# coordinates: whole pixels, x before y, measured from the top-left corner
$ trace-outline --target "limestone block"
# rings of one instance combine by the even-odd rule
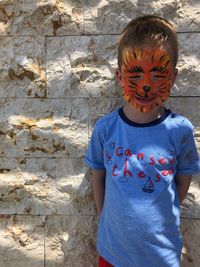
[[[121,88],[117,84],[115,80],[114,74],[117,64],[116,46],[118,37],[117,36],[95,36],[69,37],[49,38],[47,44],[47,69],[48,91],[48,97],[68,97],[72,98],[79,97],[108,97],[113,96],[118,97],[121,93]],[[196,33],[185,33],[183,34],[179,34],[180,50],[180,57],[178,65],[179,72],[177,82],[172,91],[173,96],[200,96],[200,74],[200,54],[198,45],[200,41],[200,34]]]
[[[12,0],[3,1],[1,0],[0,3],[0,34],[3,35],[48,35],[71,34],[80,34],[83,30],[83,9],[82,5],[81,0],[58,0],[60,1],[52,0],[25,0],[27,1],[21,0],[16,1]]]
[[[148,0],[144,1],[130,0],[126,1],[122,0],[117,1],[115,0],[101,0],[103,1],[95,0],[88,0],[84,1],[85,5],[84,20],[84,33],[119,34],[124,28],[129,21],[134,18],[146,14],[156,14],[168,19],[174,23],[179,31],[183,32],[192,31],[199,31],[200,21],[199,14],[200,4],[198,0],[190,0],[182,1],[170,0],[156,1]]]
[[[25,156],[33,156],[38,157],[42,156],[53,157],[57,156],[78,157],[83,156],[88,140],[88,110],[87,101],[83,99],[66,100],[62,99],[40,100],[42,99],[2,99],[0,102],[0,132],[1,136],[0,143],[0,151],[2,151],[2,156],[14,157]]]
[[[0,239],[0,267],[20,267],[24,266],[35,267],[40,267],[44,266],[44,229],[45,223],[44,216],[21,216],[15,215],[11,216],[1,215],[0,218],[0,232],[1,230]]]
[[[178,75],[176,83],[172,91],[172,95],[177,96],[200,96],[200,53],[199,49],[200,37],[200,33],[181,33],[178,35],[179,39],[179,59],[177,67],[178,69]]]
[[[90,97],[118,97],[121,93],[121,89],[116,84],[114,73],[117,66],[116,49],[116,44],[117,40],[116,36],[73,36],[71,37],[67,37],[47,38],[47,75],[48,97],[76,98],[79,97],[83,98]]]
[[[95,241],[94,241],[96,234],[96,218],[92,216],[56,216],[52,215],[47,217],[45,232],[45,247],[46,259],[45,266],[48,267],[88,267],[93,267],[97,265],[97,256],[95,250]]]
[[[91,190],[90,175],[82,160],[84,159],[75,159],[59,158],[53,159],[52,158],[0,158],[0,214],[37,214],[42,215],[55,214],[92,215],[96,214],[93,198]]]
[[[200,249],[199,251],[200,243],[200,235],[199,231],[200,227],[200,220],[185,219],[181,219],[181,226],[180,228],[183,236],[183,240],[184,246],[182,253],[182,267],[198,267],[200,262]]]
[[[0,37],[0,80],[1,84],[0,89],[0,98],[19,97],[24,97],[28,98],[37,97],[46,97],[46,87],[45,64],[45,37],[30,37]],[[0,6],[1,8],[1,1]]]
[[[66,194],[70,196],[70,204],[72,207],[73,214],[87,215],[96,215],[96,210],[93,198],[91,187],[91,175],[88,169],[85,165],[83,159],[77,159],[55,158],[56,166],[56,188],[60,195],[64,195]],[[57,214],[67,214],[65,210],[62,212],[58,209]]]
[[[62,193],[57,190],[55,182],[56,170],[55,160],[47,158],[19,158],[15,159],[13,158],[7,159],[5,158],[0,160],[0,186],[1,190],[0,197],[0,213],[3,214],[42,214],[41,215],[62,213],[65,214],[70,214],[74,212],[72,208],[72,202],[70,199],[70,195],[66,193]]]

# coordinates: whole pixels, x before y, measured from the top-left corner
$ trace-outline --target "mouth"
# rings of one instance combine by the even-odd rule
[[[152,103],[156,98],[155,96],[153,97],[147,97],[136,94],[134,97],[134,100],[140,104],[144,104],[143,105]]]

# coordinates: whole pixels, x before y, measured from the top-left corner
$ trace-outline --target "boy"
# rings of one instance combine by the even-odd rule
[[[130,22],[122,33],[118,46],[118,69],[116,73],[117,80],[123,89],[123,94],[126,104],[121,108],[110,113],[96,122],[92,136],[85,159],[87,165],[92,168],[92,176],[94,197],[99,215],[99,222],[97,244],[97,248],[100,256],[99,261],[99,267],[179,267],[182,247],[182,241],[179,229],[180,204],[185,197],[191,181],[192,175],[200,171],[200,164],[193,136],[193,127],[187,119],[166,109],[163,105],[169,96],[177,75],[176,65],[178,57],[178,46],[176,34],[171,24],[163,18],[156,16],[146,15]]]

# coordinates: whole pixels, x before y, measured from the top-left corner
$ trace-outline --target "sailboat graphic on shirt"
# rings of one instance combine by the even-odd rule
[[[152,179],[149,177],[143,188],[143,191],[146,193],[152,193],[154,190],[154,185]]]

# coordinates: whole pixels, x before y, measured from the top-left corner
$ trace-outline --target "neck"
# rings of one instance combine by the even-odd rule
[[[157,119],[164,115],[164,107],[162,106],[156,108],[149,112],[141,112],[137,110],[132,106],[128,103],[126,103],[123,109],[124,112],[127,118],[132,121],[136,123],[147,123]]]

